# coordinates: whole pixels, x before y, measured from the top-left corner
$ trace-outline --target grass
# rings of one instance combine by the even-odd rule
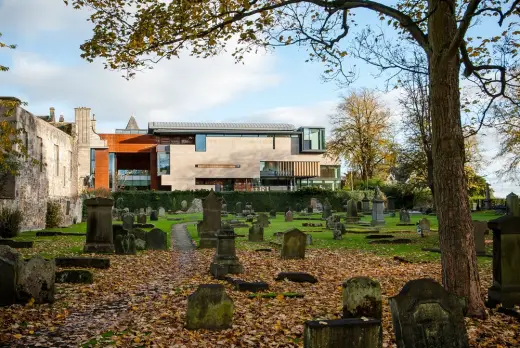
[[[264,243],[247,242],[248,228],[235,228],[235,234],[246,236],[237,238],[237,248],[254,249],[273,246],[268,242],[281,242],[274,237],[275,232],[282,232],[292,228],[297,228],[313,237],[313,245],[307,247],[314,249],[324,248],[329,249],[362,250],[384,256],[399,256],[411,261],[440,261],[440,254],[422,251],[424,247],[433,248],[438,247],[439,240],[436,232],[429,233],[423,238],[417,235],[415,226],[395,226],[399,221],[398,213],[395,217],[385,216],[385,226],[378,227],[380,234],[392,234],[394,239],[401,238],[411,239],[412,243],[408,244],[369,244],[370,240],[366,238],[367,234],[351,233],[344,234],[342,240],[333,240],[332,231],[325,228],[325,221],[321,220],[321,214],[311,214],[312,220],[297,220],[285,223],[283,213],[278,213],[276,218],[270,218],[271,223],[264,231]],[[36,237],[36,231],[27,231],[14,238],[21,241],[34,241],[43,248],[38,248],[44,256],[49,257],[58,255],[81,254],[85,238],[84,236],[64,236]],[[163,216],[157,221],[148,221],[168,234],[168,241],[170,244],[170,234],[172,225],[180,223],[201,221],[202,217],[201,213],[181,214]],[[45,229],[44,231],[77,232],[86,233],[86,222],[77,224],[62,228]],[[430,220],[432,230],[436,230],[438,225],[436,216],[411,215],[411,222],[415,223],[424,217]],[[493,212],[472,213],[472,218],[476,220],[488,221],[497,217]],[[199,240],[196,230],[196,225],[192,224],[187,226],[188,232],[195,241]],[[373,228],[351,224],[346,225],[348,230],[362,231]],[[302,227],[305,222],[321,223],[323,227]],[[479,257],[479,263],[490,263],[492,258]],[[371,217],[367,215],[362,217],[361,221],[370,222]],[[224,216],[223,221],[234,219],[230,214],[228,218]],[[491,253],[491,245],[488,245],[488,253]],[[113,224],[120,224],[119,220]],[[180,219],[175,221],[167,219]]]

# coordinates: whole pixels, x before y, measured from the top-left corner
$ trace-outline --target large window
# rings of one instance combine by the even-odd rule
[[[304,151],[321,151],[325,150],[325,130],[322,128],[303,128],[303,145],[302,147]]]
[[[195,139],[195,151],[200,152],[206,152],[206,135],[204,134],[196,134]]]
[[[339,179],[340,177],[340,167],[338,166],[333,166],[321,165],[320,168],[320,177],[323,178],[332,178]]]
[[[90,154],[90,175],[94,175],[95,174],[96,160],[96,156],[95,149],[91,149]]]
[[[170,173],[170,153],[168,152],[158,152],[157,155],[157,166],[158,164],[157,172],[159,176],[162,175],[169,175]]]

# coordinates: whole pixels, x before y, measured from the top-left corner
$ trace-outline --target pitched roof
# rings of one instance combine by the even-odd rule
[[[126,129],[129,129],[138,130],[139,128],[135,119],[134,116],[131,116],[126,127]]]
[[[208,130],[215,131],[219,130],[224,131],[296,131],[294,126],[290,124],[276,123],[220,123],[198,122],[149,122],[148,127],[151,130],[173,130],[177,131],[186,130]]]

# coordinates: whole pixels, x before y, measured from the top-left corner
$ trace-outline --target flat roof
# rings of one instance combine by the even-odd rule
[[[236,123],[186,122],[148,122],[148,128],[151,133],[181,133],[196,132],[225,133],[248,132],[246,133],[260,132],[264,132],[268,133],[273,132],[294,132],[298,130],[293,126],[295,125],[280,123]]]

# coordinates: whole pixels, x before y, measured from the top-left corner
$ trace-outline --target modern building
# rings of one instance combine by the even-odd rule
[[[289,190],[305,186],[318,186],[334,189],[340,188],[340,167],[337,162],[325,156],[325,129],[317,127],[297,127],[287,124],[255,123],[207,123],[185,122],[150,122],[147,129],[139,129],[132,116],[126,129],[119,129],[113,134],[96,134],[105,144],[99,143],[97,147],[91,147],[90,162],[91,176],[89,181],[95,188],[104,187],[112,190],[121,189],[189,190],[205,189],[250,191],[255,190]]]

